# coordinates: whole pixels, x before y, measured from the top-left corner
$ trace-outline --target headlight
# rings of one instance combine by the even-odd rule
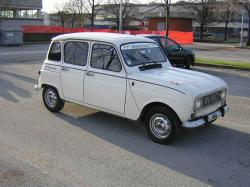
[[[196,98],[194,107],[195,111],[198,111],[202,106],[202,100],[199,96],[199,98]]]
[[[221,98],[224,102],[226,100],[227,90],[225,88],[224,90],[222,90],[221,94]]]

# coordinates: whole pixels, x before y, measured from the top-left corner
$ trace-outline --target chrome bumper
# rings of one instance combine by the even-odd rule
[[[223,117],[225,113],[229,111],[229,107],[230,106],[226,105],[225,106],[216,111],[212,113],[207,115],[207,116],[200,118],[196,120],[184,122],[182,123],[182,127],[187,128],[195,128],[206,124],[222,116]]]
[[[38,84],[35,84],[34,87],[35,90],[38,91],[39,91],[39,89]]]

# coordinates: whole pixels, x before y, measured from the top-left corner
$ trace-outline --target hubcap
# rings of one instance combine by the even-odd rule
[[[57,96],[55,91],[51,89],[47,89],[45,95],[45,99],[47,104],[50,108],[54,108],[56,106],[57,100]]]
[[[163,139],[169,136],[169,135],[171,131],[171,127],[169,119],[163,114],[156,114],[152,116],[150,120],[150,129],[153,134],[158,138]]]

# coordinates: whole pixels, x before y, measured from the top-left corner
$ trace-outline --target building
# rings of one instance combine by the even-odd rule
[[[15,44],[15,41],[19,41],[16,44],[21,44],[22,42],[20,38],[18,37],[22,37],[22,25],[43,25],[43,17],[41,12],[42,6],[42,0],[1,0],[0,3],[0,34],[1,32],[0,39],[0,45],[3,44],[7,44],[5,45],[11,44]]]
[[[0,29],[3,28],[20,28],[21,25],[43,25],[43,20],[41,12],[42,6],[42,0],[1,0],[0,3]]]

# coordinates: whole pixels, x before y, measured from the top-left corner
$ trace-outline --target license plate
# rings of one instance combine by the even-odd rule
[[[217,119],[218,117],[218,112],[214,112],[216,113],[213,113],[209,115],[208,116],[208,122],[210,122]]]

